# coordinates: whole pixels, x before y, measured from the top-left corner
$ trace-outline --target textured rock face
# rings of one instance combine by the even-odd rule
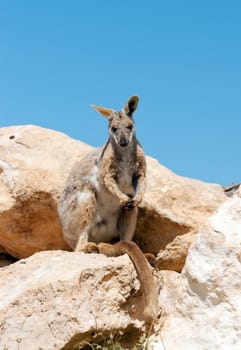
[[[56,209],[58,199],[71,168],[76,160],[82,157],[92,148],[57,132],[34,126],[20,126],[0,129],[0,245],[9,253],[16,257],[27,257],[37,251],[49,249],[69,249],[63,240],[60,225]],[[220,186],[208,184],[178,176],[162,166],[154,159],[147,157],[147,190],[140,209],[135,240],[144,251],[159,253],[158,268],[167,268],[180,271],[183,266],[189,245],[192,240],[193,235],[205,221],[218,207],[226,198]]]
[[[19,126],[21,127],[0,128],[0,242],[0,246],[4,247],[9,253],[17,257],[27,257],[39,250],[52,249],[69,249],[63,240],[60,225],[56,209],[56,204],[59,194],[62,189],[68,174],[68,169],[73,165],[74,161],[82,156],[90,147],[79,142],[75,141],[61,133],[33,126]]]
[[[153,159],[148,156],[147,163],[148,167],[147,176],[147,188],[140,212],[140,217],[137,229],[138,234],[137,241],[144,250],[150,251],[158,254],[159,261],[158,265],[160,269],[170,269],[180,271],[184,265],[186,254],[194,235],[199,229],[226,199],[221,186],[202,182],[194,179],[186,178],[176,175]]]
[[[227,201],[210,220],[209,225],[198,233],[190,249],[184,269],[182,274],[167,271],[163,274],[163,287],[160,297],[161,304],[164,309],[164,326],[158,335],[159,339],[155,342],[152,338],[150,349],[194,350],[225,349],[241,349],[241,300],[240,296],[241,282],[241,198],[237,196]]]
[[[108,258],[102,255],[87,255],[79,253],[53,251],[38,253],[27,259],[10,266],[0,269],[0,350],[7,349],[15,350],[22,349],[27,350],[40,349],[49,350],[60,349],[71,350],[80,345],[90,342],[94,335],[97,343],[99,334],[100,339],[106,336],[127,330],[134,332],[142,328],[144,322],[138,319],[143,308],[141,296],[135,296],[140,287],[136,274],[132,264],[126,255],[118,258]]]

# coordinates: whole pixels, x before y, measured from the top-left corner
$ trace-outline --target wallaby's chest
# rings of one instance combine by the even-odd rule
[[[130,168],[131,167],[127,165],[129,164],[124,165],[124,163],[117,175],[116,180],[118,186],[122,191],[124,193],[128,193],[125,191],[129,191],[129,193],[133,185],[133,174]]]
[[[135,195],[134,181],[133,180],[139,172],[139,164],[135,148],[132,147],[128,148],[124,148],[123,150],[116,152],[113,150],[112,146],[109,142],[106,147],[102,151],[98,164],[98,173],[99,191],[98,195],[102,197],[101,191],[106,190],[111,196],[116,197],[116,194],[114,194],[114,188],[116,185],[122,193],[126,195]]]
[[[133,178],[135,170],[135,165],[131,160],[127,159],[120,160],[113,170],[113,176],[117,185],[121,191],[121,192],[125,194],[130,193],[128,194],[133,194]]]

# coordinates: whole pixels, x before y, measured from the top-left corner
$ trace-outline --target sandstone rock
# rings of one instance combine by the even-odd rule
[[[141,318],[143,307],[141,295],[137,295],[140,285],[133,265],[126,255],[116,258],[108,258],[102,255],[90,254],[92,255],[70,252],[52,251],[37,253],[29,258],[16,263],[0,270],[0,350],[6,349],[17,350],[21,349],[28,350],[39,349],[50,350],[63,349],[67,350],[78,349],[77,345],[84,345],[92,340],[96,343],[106,337],[117,334],[122,331],[127,331],[131,334],[140,333],[143,327],[143,322]]]
[[[177,350],[204,350],[215,349],[220,350],[241,349],[241,300],[240,296],[241,284],[241,198],[236,196],[223,204],[218,211],[209,221],[208,225],[198,233],[190,249],[182,274],[168,271],[162,272],[163,286],[160,296],[160,300],[164,313],[164,324],[156,339],[152,338],[149,345],[149,350],[159,349],[164,350],[168,349]]]
[[[160,250],[160,251],[157,256],[157,258],[156,265],[159,270],[166,270],[181,271],[185,263],[186,257],[188,253],[189,248],[197,233],[191,232],[186,234],[181,235],[177,235],[171,242],[166,245],[165,249]]]
[[[158,253],[158,265],[159,269],[173,269],[177,271],[181,270],[184,264],[188,249],[194,235],[205,223],[208,219],[227,198],[221,186],[214,184],[209,184],[196,180],[179,176],[175,174],[160,164],[153,158],[147,157],[147,189],[141,206],[137,229],[136,241],[143,250]]]
[[[92,148],[61,133],[34,126],[20,126],[0,129],[0,245],[9,253],[16,257],[27,257],[40,250],[59,249],[69,249],[63,239],[60,225],[56,209],[58,199],[71,168],[76,160],[82,157]],[[147,190],[139,213],[137,229],[135,239],[143,251],[156,253],[160,251],[158,264],[159,268],[167,268],[180,271],[183,266],[192,235],[215,211],[226,198],[221,186],[203,183],[199,181],[181,177],[176,175],[153,159],[147,156]]]
[[[56,209],[56,204],[59,194],[62,189],[68,175],[69,168],[71,167],[76,159],[81,157],[90,147],[74,140],[58,132],[53,131],[34,126],[16,126],[18,127],[0,128],[0,135],[0,246],[4,247],[11,255],[18,257],[27,257],[39,250],[54,249],[68,249],[67,244],[63,241],[61,229]]]

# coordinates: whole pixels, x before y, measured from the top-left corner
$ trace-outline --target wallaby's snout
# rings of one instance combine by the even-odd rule
[[[120,139],[120,142],[119,143],[121,147],[126,147],[128,145],[128,141],[124,135],[122,135]]]

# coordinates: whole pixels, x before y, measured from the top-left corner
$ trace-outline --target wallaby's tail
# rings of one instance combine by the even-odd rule
[[[137,245],[132,241],[121,241],[117,243],[112,245],[111,244],[103,243],[98,244],[99,252],[104,254],[108,256],[119,256],[124,254],[128,254],[134,265],[136,270],[142,287],[145,300],[145,308],[143,312],[144,318],[147,322],[150,322],[157,318],[159,313],[158,302],[158,293],[152,273],[149,265],[143,253]]]

